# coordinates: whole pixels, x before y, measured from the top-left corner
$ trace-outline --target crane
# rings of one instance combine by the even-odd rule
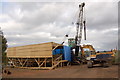
[[[79,47],[81,43],[82,36],[82,32],[84,28],[84,38],[86,41],[86,24],[84,11],[85,3],[84,2],[80,4],[79,7],[79,14],[76,24],[76,30],[75,43],[76,44],[75,51],[75,56],[78,56],[79,51]]]

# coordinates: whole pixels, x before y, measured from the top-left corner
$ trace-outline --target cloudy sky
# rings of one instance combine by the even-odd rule
[[[77,0],[73,1],[72,0],[60,1],[59,2],[55,0],[50,1],[46,0],[44,2],[42,1],[29,1],[24,2],[11,0],[9,1],[5,0],[0,3],[0,26],[3,30],[4,34],[8,41],[8,46],[11,47],[25,45],[42,43],[47,42],[51,42],[62,43],[62,42],[66,33],[67,34],[69,35],[68,39],[69,38],[75,37],[76,33],[76,25],[73,25],[72,22],[76,22],[78,15],[78,6],[82,1]],[[100,1],[96,0],[94,0],[91,2],[87,0],[85,0],[85,13],[87,24],[86,22],[87,30],[87,40],[82,39],[82,43],[80,44],[92,44],[95,48],[97,50],[110,50],[114,48],[118,45],[118,2],[116,1],[111,0],[107,2]],[[65,44],[67,45],[67,38]]]

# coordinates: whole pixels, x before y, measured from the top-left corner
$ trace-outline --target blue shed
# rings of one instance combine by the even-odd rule
[[[71,47],[65,46],[62,47],[64,48],[58,49],[53,50],[52,54],[54,55],[59,54],[63,54],[63,60],[66,60],[71,61]]]

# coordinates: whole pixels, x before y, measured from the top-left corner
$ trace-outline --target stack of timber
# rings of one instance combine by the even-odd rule
[[[37,44],[22,46],[8,48],[7,52],[7,56],[9,61],[12,65],[12,66],[22,68],[37,69],[52,69],[58,66],[63,66],[61,65],[65,62],[67,62],[67,60],[63,60],[62,57],[63,54],[52,55],[53,50],[60,48],[63,48],[63,45],[52,42],[48,42],[48,43]]]

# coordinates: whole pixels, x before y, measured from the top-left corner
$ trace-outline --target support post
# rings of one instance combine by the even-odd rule
[[[19,58],[17,58],[21,66],[22,66],[22,63]]]
[[[38,61],[36,61],[38,60],[34,58],[39,67],[40,67],[40,65]]]
[[[23,67],[28,59],[28,57],[23,64],[22,67]]]

